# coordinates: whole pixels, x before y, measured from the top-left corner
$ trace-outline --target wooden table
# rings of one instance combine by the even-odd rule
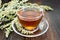
[[[28,38],[20,36],[13,32],[12,32],[8,38],[6,38],[3,30],[0,30],[0,40],[60,40],[60,30],[59,32],[60,28],[59,25],[60,27],[60,0],[43,0],[42,3],[48,5],[52,6],[54,10],[55,11],[48,12],[48,14],[46,14],[47,19],[50,25],[49,27],[50,27],[48,31],[46,31],[48,32],[43,35],[39,37],[32,38]],[[33,0],[31,0],[31,1],[32,1]]]

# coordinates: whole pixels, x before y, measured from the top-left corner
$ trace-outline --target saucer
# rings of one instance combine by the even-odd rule
[[[16,22],[15,21],[19,22],[17,20],[18,20],[18,18],[15,18],[14,21],[12,21],[12,27],[14,32],[18,34],[18,35],[24,36],[24,37],[37,37],[37,36],[40,36],[43,35],[44,33],[46,33],[49,27],[49,24],[48,21],[45,18],[42,19],[39,25],[38,25],[38,28],[35,30],[35,31],[32,31],[32,32],[28,31],[22,28],[21,24],[19,24],[20,25],[20,27],[22,30],[19,29],[19,30],[17,28],[15,25]],[[25,33],[27,32],[27,33],[30,32],[31,34],[23,34],[23,32],[19,32],[23,30],[23,31],[25,31]],[[19,30],[21,30],[19,31]],[[37,31],[36,30],[37,30]],[[36,31],[36,32],[35,32]]]

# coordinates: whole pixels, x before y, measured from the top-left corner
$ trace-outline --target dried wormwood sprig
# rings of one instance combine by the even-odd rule
[[[29,0],[21,0],[23,1],[17,0],[11,0],[10,2],[6,3],[4,5],[3,4],[1,9],[0,7],[0,29],[5,29],[6,31],[5,30],[6,36],[7,38],[9,34],[9,33],[13,31],[11,26],[11,22],[15,19],[13,18],[16,18],[17,14],[16,16],[16,11],[21,9],[25,7],[35,7],[42,8],[46,10],[53,10],[51,7],[43,5],[39,5],[35,3],[33,4],[29,3],[25,3]],[[21,32],[25,34],[26,33],[25,30]],[[9,21],[8,23],[4,23],[8,21]],[[0,4],[1,6],[1,3]],[[20,30],[20,29],[19,28],[19,30]],[[27,34],[28,34],[28,33],[27,32]],[[0,1],[1,2],[1,0]]]

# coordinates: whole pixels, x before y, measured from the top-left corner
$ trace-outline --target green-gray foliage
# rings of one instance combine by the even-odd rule
[[[23,1],[17,0],[11,0],[11,1],[2,5],[1,4],[0,2],[1,7],[0,10],[0,28],[1,30],[5,29],[5,33],[7,38],[10,33],[10,32],[14,31],[13,30],[11,26],[11,23],[14,19],[15,18],[17,17],[16,12],[21,9],[25,7],[35,7],[42,8],[46,10],[53,10],[50,6],[40,5],[39,5],[35,3],[33,4],[29,3],[25,3],[29,0],[21,0]],[[23,31],[22,32],[23,34]],[[28,33],[27,32],[27,34],[28,34]],[[1,2],[1,0],[0,1]]]

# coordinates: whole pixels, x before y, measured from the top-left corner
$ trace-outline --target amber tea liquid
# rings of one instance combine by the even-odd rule
[[[20,23],[21,23],[22,27],[28,30],[35,30],[33,29],[37,28],[38,25],[42,19],[42,17],[43,17],[41,12],[38,12],[33,10],[30,10],[26,11],[22,12],[24,11],[18,11],[18,16],[19,14],[18,18]]]

